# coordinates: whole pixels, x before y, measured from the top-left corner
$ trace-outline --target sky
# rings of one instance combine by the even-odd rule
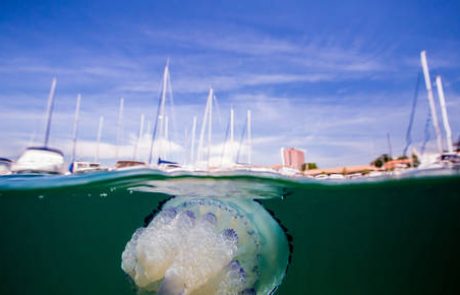
[[[169,154],[170,159],[185,162],[189,161],[192,120],[197,115],[199,131],[209,88],[214,88],[218,104],[214,121],[212,154],[216,160],[222,157],[230,107],[235,109],[235,129],[237,145],[241,146],[240,161],[244,163],[247,140],[239,140],[244,128],[247,109],[252,111],[252,160],[254,164],[269,165],[280,163],[280,147],[296,147],[306,151],[306,160],[324,168],[344,165],[367,164],[382,153],[389,153],[388,134],[393,156],[400,156],[406,143],[406,132],[420,68],[420,50],[426,50],[432,78],[440,74],[443,80],[448,114],[455,141],[460,137],[460,1],[154,1],[45,1],[7,1],[0,2],[0,100],[2,108],[0,115],[0,156],[16,159],[27,146],[43,144],[46,106],[51,80],[57,78],[56,102],[51,129],[50,146],[62,149],[68,158],[71,152],[73,119],[77,94],[82,95],[77,158],[90,161],[95,155],[97,127],[100,115],[104,117],[100,158],[107,163],[114,163],[119,99],[124,96],[125,104],[122,136],[118,146],[120,158],[132,158],[139,127],[141,113],[145,114],[149,127],[155,119],[164,65],[169,58],[173,104],[171,111]],[[412,133],[413,146],[419,150],[426,136],[425,127],[428,114],[427,94],[421,82],[419,89]],[[139,142],[138,160],[147,159],[150,131],[147,127]],[[428,151],[435,148],[434,129],[429,127]]]

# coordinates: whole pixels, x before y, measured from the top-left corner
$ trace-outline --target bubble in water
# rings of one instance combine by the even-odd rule
[[[285,233],[280,226],[260,204],[248,199],[238,199],[176,198],[165,203],[162,209],[146,226],[135,231],[122,254],[122,268],[134,281],[137,287],[145,291],[153,291],[162,294],[267,294],[276,289],[283,279],[288,264],[289,248]]]

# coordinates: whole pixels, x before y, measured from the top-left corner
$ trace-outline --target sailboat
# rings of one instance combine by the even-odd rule
[[[251,117],[251,112],[249,109],[247,112],[246,121],[246,125],[242,132],[238,148],[236,159],[236,163],[240,165],[251,166],[252,162],[252,138]],[[243,139],[246,134],[247,155],[246,162],[241,162],[240,159],[241,148],[243,143]]]
[[[162,87],[155,120],[150,144],[148,165],[152,166],[153,165],[160,169],[165,170],[172,168],[177,168],[181,166],[177,162],[166,160],[167,153],[168,147],[164,148],[162,143],[165,141],[169,144],[168,132],[168,117],[166,114],[166,101],[168,93],[169,92],[170,101],[172,105],[172,92],[170,79],[169,66],[169,59],[166,63],[163,74],[162,83]],[[158,146],[158,150],[154,155],[154,148],[156,142]]]
[[[140,117],[140,121],[138,135],[135,142],[133,150],[133,160],[136,161],[138,153],[139,145],[139,143],[143,136],[144,130],[144,125],[145,117],[143,113],[142,113]]]
[[[0,158],[0,175],[6,175],[11,174],[11,166],[13,162],[10,159],[6,158]]]
[[[460,155],[453,151],[452,134],[449,122],[445,101],[444,91],[441,76],[436,76],[436,85],[444,130],[446,135],[446,140],[447,150],[444,150],[442,136],[438,121],[434,98],[426,54],[426,51],[421,51],[421,63],[427,92],[428,96],[427,96],[430,108],[432,123],[435,130],[437,149],[437,154],[427,154],[421,155],[421,163],[419,167],[423,169],[436,168],[445,168],[460,167]]]
[[[18,159],[12,166],[12,173],[29,173],[52,174],[64,174],[64,156],[62,151],[48,146],[50,134],[50,130],[54,106],[55,90],[57,81],[55,77],[52,81],[51,87],[48,99],[47,110],[47,121],[44,141],[44,145],[39,147],[28,147],[21,155]]]
[[[76,154],[78,137],[79,123],[80,105],[81,101],[81,97],[80,93],[77,97],[76,107],[75,112],[73,130],[73,135],[72,154],[71,163],[69,167],[69,172],[73,174],[78,174],[90,172],[101,171],[108,170],[102,167],[100,163],[97,162],[81,161],[76,160]]]
[[[213,105],[215,100],[214,91],[210,87],[203,116],[200,133],[196,158],[195,159],[195,164],[196,168],[201,169],[209,170],[211,167],[211,156],[212,134],[213,112]],[[206,150],[204,144],[206,132],[207,132],[207,139]]]
[[[440,156],[439,160],[441,164],[445,167],[460,167],[460,156],[458,152],[454,152],[454,146],[452,138],[452,133],[449,122],[448,117],[445,101],[444,91],[441,77],[437,75],[436,79],[436,83],[438,92],[438,96],[441,108],[441,112],[443,121],[443,124],[446,136],[447,151],[443,151]]]
[[[143,168],[146,166],[145,162],[137,161],[133,159],[127,160],[119,160],[119,150],[122,140],[123,128],[123,124],[124,102],[124,97],[120,98],[120,104],[118,117],[117,130],[117,135],[116,158],[117,160],[114,167],[115,170],[119,170],[132,169]]]
[[[246,123],[241,135],[236,156],[236,162],[233,170],[238,172],[248,172],[248,171],[261,174],[268,174],[272,175],[278,173],[274,169],[266,167],[257,166],[253,165],[252,160],[252,114],[251,110],[247,110],[246,117]],[[246,144],[245,142],[246,150],[246,160],[240,160],[241,150],[243,146],[243,141],[246,136]]]
[[[222,151],[220,163],[220,170],[226,170],[230,168],[235,165],[234,154],[234,110],[231,106],[230,111],[229,122],[228,122],[225,134],[225,138]],[[227,150],[227,145],[229,145],[229,147]]]
[[[189,166],[192,170],[195,163],[195,142],[196,134],[197,120],[197,116],[193,116],[192,126],[191,135],[190,149],[189,162]]]

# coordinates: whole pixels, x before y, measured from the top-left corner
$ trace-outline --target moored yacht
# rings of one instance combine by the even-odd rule
[[[173,106],[172,88],[170,79],[169,64],[169,60],[167,60],[163,73],[162,86],[155,119],[154,126],[150,143],[148,162],[148,166],[162,170],[168,167],[168,163],[173,163],[175,168],[179,167],[180,165],[174,162],[166,161],[164,159],[169,157],[168,153],[171,142],[169,138],[169,120],[166,108],[167,101],[169,99],[171,115],[173,114],[172,106]],[[154,154],[154,147],[157,149]]]
[[[454,145],[452,141],[452,133],[448,117],[442,80],[440,76],[436,76],[435,83],[437,90],[442,121],[444,129],[446,146],[443,145],[443,139],[441,130],[438,123],[437,115],[432,85],[433,83],[430,77],[426,53],[426,51],[422,51],[420,55],[422,68],[427,92],[427,96],[430,108],[431,120],[435,131],[437,147],[437,153],[423,153],[420,156],[420,162],[419,169],[432,169],[455,168],[460,168],[460,155],[453,150]]]
[[[453,153],[444,153],[440,155],[439,160],[441,164],[442,164],[444,168],[460,168],[460,154],[452,152]]]
[[[160,158],[159,158],[157,163],[158,167],[162,170],[166,170],[178,168],[182,168],[181,167],[177,162],[163,160]]]
[[[56,78],[53,78],[48,100],[47,111],[47,119],[44,146],[38,147],[30,147],[26,149],[12,166],[11,172],[16,173],[32,173],[55,174],[62,174],[65,172],[64,165],[64,156],[61,150],[48,147],[51,123],[54,106],[54,100],[56,85]]]
[[[127,170],[145,168],[147,163],[140,161],[136,161],[135,158],[136,158],[138,141],[142,134],[143,122],[141,124],[139,131],[138,137],[134,147],[133,160],[118,160],[120,154],[119,149],[122,141],[123,127],[123,123],[124,101],[123,96],[120,100],[120,105],[119,109],[117,126],[116,151],[115,157],[117,160],[112,170]],[[143,121],[143,118],[140,119]]]
[[[56,174],[64,174],[64,155],[60,150],[51,148],[44,146],[46,147],[30,147],[25,150],[19,158],[12,166],[11,171],[14,173],[33,173]]]
[[[7,175],[11,173],[11,169],[12,161],[10,159],[4,158],[0,158],[0,175]]]
[[[143,168],[147,167],[146,163],[141,161],[125,160],[121,160],[116,162],[114,169],[118,170],[123,169],[134,169]]]
[[[93,162],[79,161],[75,161],[73,162],[72,162],[69,168],[70,173],[74,174],[78,174],[92,172],[102,171],[106,171],[109,169],[105,167],[104,167],[99,163]]]

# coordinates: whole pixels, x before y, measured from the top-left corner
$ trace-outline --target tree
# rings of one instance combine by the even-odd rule
[[[307,166],[309,170],[316,169],[318,169],[318,167],[316,163],[312,162],[313,163],[307,163],[308,166]]]
[[[312,162],[310,163],[304,163],[302,166],[302,171],[317,169],[318,169],[318,167],[316,163]]]
[[[412,166],[414,167],[418,167],[420,165],[420,161],[416,154],[412,154]]]
[[[387,154],[383,154],[381,155],[370,163],[372,165],[378,168],[380,168],[387,162],[392,160],[392,158]]]
[[[457,142],[452,145],[456,146],[456,151],[459,152],[460,152],[460,135],[459,138]]]

